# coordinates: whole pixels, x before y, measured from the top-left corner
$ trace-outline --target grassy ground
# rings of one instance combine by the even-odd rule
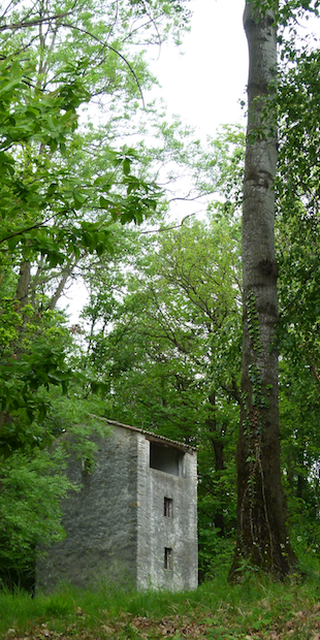
[[[296,578],[285,584],[273,583],[248,571],[241,583],[231,587],[224,576],[202,585],[196,591],[174,594],[163,592],[149,592],[145,593],[127,592],[106,586],[95,592],[90,591],[82,592],[65,588],[47,598],[40,595],[33,599],[27,593],[19,592],[13,594],[0,592],[0,638],[14,640],[20,638],[26,640],[67,640],[77,638],[81,640],[158,640],[165,638],[176,640],[192,639],[225,640],[243,639],[248,640],[320,640],[320,574],[313,573],[303,580]]]

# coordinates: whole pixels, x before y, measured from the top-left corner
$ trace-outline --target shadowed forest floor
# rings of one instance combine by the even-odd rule
[[[238,639],[253,640],[320,640],[320,575],[316,575],[303,581],[293,580],[284,584],[278,584],[256,576],[249,576],[236,586],[230,586],[224,577],[199,586],[198,591],[173,594],[166,592],[130,593],[106,586],[95,592],[89,591],[82,592],[65,588],[50,596],[37,595],[36,599],[21,591],[14,594],[0,592],[0,638],[14,640],[70,640],[76,638],[83,640],[159,640],[166,638],[177,640],[191,639],[226,640]]]
[[[272,622],[263,611],[251,623],[243,621],[247,614],[239,611],[239,621],[235,615],[224,627],[214,620],[214,614],[203,617],[198,616],[197,621],[193,617],[183,616],[175,616],[159,619],[135,616],[124,614],[117,619],[109,619],[107,615],[94,629],[87,629],[85,623],[85,614],[78,613],[83,616],[81,624],[75,622],[66,626],[64,631],[54,631],[51,627],[56,625],[51,622],[31,624],[28,630],[20,635],[15,630],[10,628],[4,636],[5,638],[29,640],[43,640],[47,638],[55,640],[68,640],[76,637],[82,640],[94,640],[111,638],[115,640],[134,639],[142,638],[146,640],[168,638],[179,639],[230,639],[234,638],[250,640],[261,639],[277,640],[284,639],[302,639],[320,640],[320,603],[311,608],[294,612],[292,617],[289,621],[285,615]]]

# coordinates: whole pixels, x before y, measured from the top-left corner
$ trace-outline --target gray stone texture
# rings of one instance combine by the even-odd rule
[[[69,467],[70,478],[82,486],[78,493],[73,492],[63,503],[63,522],[66,532],[66,539],[50,548],[46,557],[37,561],[36,588],[46,592],[51,591],[62,583],[70,583],[79,587],[91,587],[105,581],[120,585],[131,585],[139,589],[152,588],[166,588],[172,590],[195,589],[198,583],[197,570],[197,480],[196,451],[191,448],[119,423],[105,421],[113,426],[110,435],[96,440],[97,444],[96,462],[92,474],[88,473],[81,462],[73,460]],[[172,500],[172,508],[169,516],[164,515],[164,497]],[[169,549],[170,560],[165,569],[165,548]],[[150,448],[154,451],[151,460],[156,468],[150,468]]]

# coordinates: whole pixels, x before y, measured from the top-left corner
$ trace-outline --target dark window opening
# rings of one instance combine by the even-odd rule
[[[172,570],[173,566],[172,548],[169,548],[165,547],[164,554],[164,568],[168,570]]]
[[[178,449],[168,446],[156,443],[151,441],[150,444],[150,467],[176,476],[180,475],[180,469],[181,469],[183,453]]]
[[[164,498],[164,516],[168,517],[172,517],[173,513],[173,500],[169,498],[165,497]]]

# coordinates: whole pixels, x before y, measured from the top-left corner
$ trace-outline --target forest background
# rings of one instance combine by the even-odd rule
[[[0,496],[0,578],[6,585],[19,580],[32,583],[37,542],[51,543],[63,536],[59,503],[71,488],[65,473],[69,450],[60,434],[72,432],[75,454],[94,464],[94,450],[89,435],[103,430],[95,415],[131,424],[199,447],[199,555],[201,580],[208,579],[223,565],[230,565],[236,539],[236,479],[235,456],[241,399],[242,284],[240,236],[245,135],[240,125],[223,126],[214,138],[200,139],[176,118],[168,119],[164,104],[146,100],[155,81],[148,67],[148,51],[170,37],[178,42],[192,20],[187,1],[135,0],[112,2],[69,0],[63,3],[39,0],[32,4],[12,1],[3,7],[0,22],[1,53],[0,64],[0,215],[0,286],[1,405],[0,424],[1,485]],[[276,184],[276,245],[280,315],[277,331],[277,348],[280,354],[279,389],[280,393],[282,477],[288,504],[291,543],[299,559],[319,556],[319,286],[319,50],[310,30],[300,37],[299,21],[317,13],[318,2],[281,2],[279,41],[280,62],[277,100],[279,157]],[[58,303],[71,282],[80,278],[88,290],[88,299],[78,322],[71,325]],[[190,208],[182,220],[175,221],[171,210],[176,201]]]

